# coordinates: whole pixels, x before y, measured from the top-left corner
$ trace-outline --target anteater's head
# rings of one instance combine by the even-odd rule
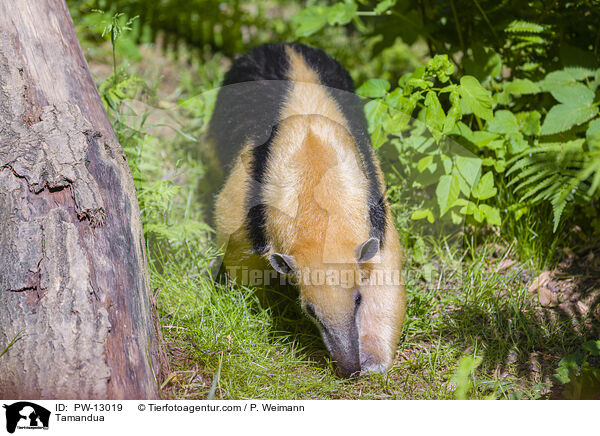
[[[294,275],[300,287],[300,302],[304,311],[318,327],[322,335],[323,340],[336,364],[340,375],[344,377],[384,371],[390,366],[398,343],[404,311],[404,296],[398,262],[393,271],[385,269],[379,249],[379,241],[373,237],[346,249],[349,258],[339,262],[327,262],[315,261],[315,256],[300,251],[292,255],[276,253],[271,254],[269,259],[273,267],[281,273]]]

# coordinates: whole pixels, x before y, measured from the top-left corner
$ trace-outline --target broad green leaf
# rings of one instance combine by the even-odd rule
[[[471,188],[465,179],[458,170],[456,166],[452,170],[451,174],[455,176],[458,179],[460,192],[467,197],[470,197],[471,193]],[[453,206],[456,206],[456,202],[455,202]]]
[[[479,182],[476,187],[471,191],[474,197],[480,200],[485,200],[490,198],[496,195],[498,189],[494,185],[494,180],[492,171],[488,171],[487,173],[482,176]]]
[[[384,97],[390,89],[391,85],[387,80],[383,79],[369,79],[360,86],[356,91],[357,94],[363,97],[368,98],[377,98]]]
[[[473,210],[472,214],[474,219],[479,223],[483,222],[485,218],[485,216],[481,209],[479,207],[475,207]]]
[[[565,86],[576,83],[576,79],[572,75],[565,71],[553,71],[546,76],[543,80],[538,83],[542,90],[549,92],[556,88]]]
[[[549,91],[559,102],[575,106],[589,105],[593,102],[595,94],[594,92],[584,85],[580,83],[572,83],[567,85],[556,87]]]
[[[434,157],[434,155],[428,155],[419,160],[417,164],[417,168],[419,172],[422,172],[432,164]]]
[[[464,220],[464,218],[461,214],[457,213],[453,210],[450,210],[450,214],[451,222],[456,226],[460,225]]]
[[[508,144],[508,152],[512,155],[516,155],[521,153],[529,148],[529,144],[520,132],[513,133],[507,134]]]
[[[517,119],[514,114],[509,111],[505,110],[498,110],[494,115],[494,120],[488,124],[488,130],[492,132],[503,134],[517,133],[519,131],[519,127]]]
[[[565,385],[571,381],[570,376],[571,370],[570,372],[569,368],[563,367],[558,367],[555,372],[551,377],[552,381],[562,385]]]
[[[438,91],[439,94],[444,93],[449,93],[455,91],[457,92],[458,90],[458,85],[454,84],[449,84],[451,85],[448,85]]]
[[[296,26],[295,33],[297,37],[313,35],[325,26],[328,22],[327,8],[320,6],[312,6],[304,9],[292,17],[291,22]]]
[[[365,104],[364,109],[365,113],[369,126],[369,132],[372,133],[374,132],[376,127],[383,121],[384,117],[387,113],[388,107],[384,100],[378,99],[376,100],[372,100]]]
[[[358,5],[352,1],[346,1],[344,2],[339,2],[328,8],[328,23],[331,25],[344,25],[350,22],[356,15],[358,9]]]
[[[371,137],[372,141],[372,147],[376,150],[385,143],[387,137],[386,133],[381,125],[376,128],[376,129],[374,133],[373,133]]]
[[[600,149],[600,117],[590,122],[590,123],[586,132],[586,139],[589,145],[592,150],[596,149]]]
[[[501,226],[501,222],[499,209],[485,204],[482,204],[478,206],[479,209],[485,217],[486,221],[491,225]]]
[[[575,79],[579,81],[586,79],[587,77],[591,77],[595,75],[596,71],[592,69],[587,68],[580,66],[570,66],[564,68],[564,71],[571,75]]]
[[[479,117],[491,122],[493,120],[492,101],[490,94],[479,82],[475,77],[469,76],[463,76],[460,81],[461,85],[459,89],[460,95],[466,102],[475,115],[479,116]]]
[[[484,131],[474,131],[471,138],[471,142],[481,148],[488,147],[495,140],[499,138],[499,135],[492,132]]]
[[[492,97],[493,104],[506,106],[510,106],[511,105],[513,100],[512,95],[505,91],[501,91],[503,92],[498,92],[493,94]]]
[[[387,104],[392,108],[399,109],[399,106],[409,98],[404,96],[404,92],[401,87],[397,87],[386,95],[386,100]]]
[[[445,115],[438,98],[435,92],[429,91],[426,96],[424,103],[426,108],[425,118],[425,122],[435,139],[439,142],[445,119]]]
[[[411,119],[410,115],[400,111],[390,109],[388,115],[384,116],[383,126],[384,130],[389,134],[396,136],[401,136],[404,130],[406,130],[409,126]]]
[[[292,17],[291,21],[296,26],[295,33],[298,37],[311,35],[319,31],[327,24],[334,25],[344,25],[350,22],[356,15],[358,7],[355,2],[340,2],[328,7],[318,6],[307,7]]]
[[[436,194],[441,216],[443,216],[454,204],[458,197],[460,190],[459,181],[457,176],[455,174],[451,175],[444,175],[440,177],[436,190]]]
[[[455,125],[454,127],[449,133],[453,135],[457,135],[462,137],[471,142],[472,142],[471,139],[473,135],[473,131],[464,123],[462,121],[458,121]]]
[[[433,86],[433,82],[426,80],[418,78],[411,78],[408,82],[406,86],[409,91],[413,91],[411,90],[415,88],[422,89],[427,89],[432,87]]]
[[[474,186],[475,183],[480,175],[481,171],[482,161],[480,158],[475,157],[455,156],[455,163],[458,170],[470,187]]]
[[[395,5],[396,1],[397,0],[383,0],[377,4],[374,10],[377,14],[381,14],[385,12]]]
[[[550,135],[568,130],[577,124],[583,123],[594,117],[598,112],[598,108],[596,107],[584,105],[574,105],[561,103],[552,107],[544,120],[541,130],[541,135]]]
[[[497,159],[494,163],[493,165],[496,172],[498,173],[502,173],[506,170],[507,166],[507,164],[506,160],[502,159]]]
[[[533,94],[538,93],[541,91],[540,87],[529,79],[514,79],[514,80],[505,84],[504,87],[505,92],[518,95],[525,94]]]
[[[566,368],[572,370],[578,370],[580,365],[584,362],[584,355],[580,351],[564,356],[559,362],[559,367]]]
[[[477,208],[476,204],[470,201],[466,200],[465,199],[463,204],[463,202],[456,201],[456,205],[463,205],[463,207],[458,212],[464,215],[472,215],[475,211]],[[464,199],[460,199],[458,200],[462,200]]]
[[[411,216],[412,221],[413,220],[417,220],[421,219],[426,218],[429,223],[433,223],[434,221],[434,216],[431,210],[427,209],[421,209],[413,212]]]
[[[582,344],[582,348],[593,356],[600,356],[600,340],[592,340],[586,342]]]
[[[415,242],[413,246],[412,255],[412,260],[418,264],[424,264],[427,260],[427,250],[425,242],[423,238],[417,236]],[[413,212],[411,219],[420,219],[428,215],[421,212],[427,212],[426,208],[425,210],[417,210]],[[419,218],[412,218],[416,215],[421,217]]]
[[[460,104],[460,98],[459,93],[457,89],[453,89],[450,93],[449,98],[451,105],[451,107],[446,116],[443,126],[443,133],[448,134],[452,131],[457,121],[461,118],[462,114]]]
[[[528,111],[526,112],[520,112],[516,114],[516,116],[520,131],[525,135],[531,136],[535,136],[539,135],[540,131],[540,122],[541,116],[538,111]]]

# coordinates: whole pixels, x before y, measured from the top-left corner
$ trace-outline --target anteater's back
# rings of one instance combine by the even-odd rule
[[[336,61],[320,50],[301,44],[266,44],[253,49],[237,59],[225,77],[217,98],[209,128],[209,139],[213,142],[216,153],[225,173],[230,171],[235,159],[244,145],[260,146],[268,143],[280,121],[293,114],[317,114],[329,117],[344,126],[353,137],[361,157],[364,171],[369,181],[369,196],[370,218],[374,236],[383,241],[384,235],[385,207],[383,196],[383,184],[374,159],[362,102],[354,92],[354,84],[348,72]],[[294,84],[300,82],[318,84],[328,98],[326,102],[323,98],[309,99],[316,88],[294,89]],[[291,102],[292,92],[296,98]],[[262,152],[268,147],[262,147]]]

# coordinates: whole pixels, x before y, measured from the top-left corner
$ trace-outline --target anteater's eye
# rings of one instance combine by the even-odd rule
[[[360,292],[356,291],[354,297],[355,306],[358,307],[361,303],[362,297]]]
[[[311,303],[307,303],[305,307],[305,309],[309,316],[310,316],[315,319],[317,319],[317,317],[313,306]]]

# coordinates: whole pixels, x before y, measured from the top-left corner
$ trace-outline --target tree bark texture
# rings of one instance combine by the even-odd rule
[[[0,0],[0,352],[18,335],[18,339],[0,359],[0,398],[57,399],[113,399],[156,398],[158,366],[156,332],[151,313],[147,265],[139,209],[128,164],[107,117],[76,36],[73,24],[64,0]]]

